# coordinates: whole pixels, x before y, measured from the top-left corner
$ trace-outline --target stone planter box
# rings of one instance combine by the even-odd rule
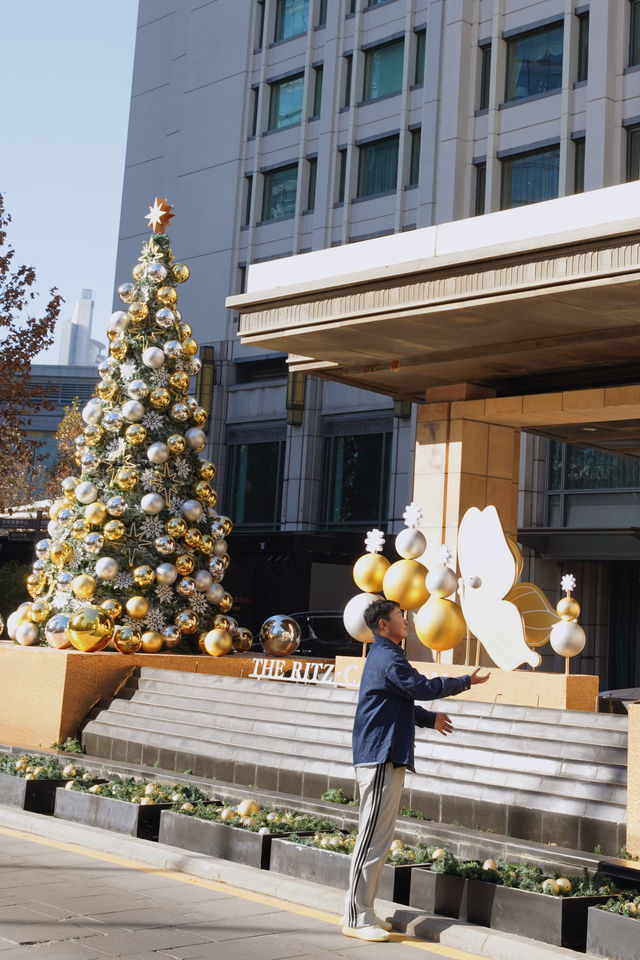
[[[65,785],[66,780],[30,780],[6,774],[0,774],[0,803],[21,808],[28,811],[47,814],[51,814],[54,808],[56,789]]]
[[[409,905],[429,913],[441,915],[456,919],[466,911],[466,882],[464,878],[457,876],[435,872],[426,867],[414,866],[411,876],[410,896]]]
[[[610,896],[559,897],[497,885],[477,880],[467,880],[467,893],[466,917],[461,917],[469,922],[506,932],[577,950],[585,951],[587,936],[587,915],[589,907],[606,902]]]
[[[63,819],[150,840],[158,840],[161,811],[171,808],[172,804],[139,805],[130,802],[92,794],[60,789],[56,789],[54,816]]]
[[[213,857],[245,864],[266,870],[270,868],[271,847],[275,834],[262,834],[228,824],[210,821],[165,810],[160,816],[159,842],[198,852]]]
[[[272,840],[270,870],[305,880],[313,881],[347,891],[352,856],[333,851],[297,843],[278,838]],[[378,896],[383,899],[402,904],[409,904],[412,872],[416,869],[413,865],[398,865],[384,864]]]
[[[640,920],[614,914],[591,907],[588,911],[587,948],[587,954],[602,957],[614,957],[618,960],[637,960],[640,952]]]

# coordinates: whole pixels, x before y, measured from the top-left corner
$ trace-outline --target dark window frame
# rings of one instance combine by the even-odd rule
[[[554,199],[558,197],[558,188],[553,196],[549,196],[519,204],[505,204],[506,188],[507,184],[506,171],[512,169],[512,165],[518,161],[524,160],[545,154],[557,154],[559,170],[560,145],[549,145],[542,147],[522,151],[509,156],[500,158],[502,166],[501,173],[501,199],[500,210],[511,209],[550,199]]]
[[[492,43],[480,45],[480,75],[479,98],[478,110],[488,109],[490,97],[490,81],[492,53]]]
[[[577,15],[578,21],[578,56],[576,82],[586,82],[588,78],[589,46],[589,11]]]
[[[376,101],[385,97],[399,95],[402,91],[403,85],[404,63],[404,37],[386,41],[371,47],[364,51],[363,92],[363,102],[367,103]],[[367,88],[371,86],[373,79],[372,75],[375,68],[375,56],[386,50],[400,47],[402,50],[402,55],[399,85],[396,89],[390,90],[374,95]]]
[[[287,128],[295,125],[301,123],[304,109],[305,72],[296,72],[296,73],[269,83],[270,96],[267,129],[270,132]],[[300,99],[299,115],[297,119],[292,120],[282,123],[273,123],[279,113],[280,95],[283,87],[294,82],[301,82],[299,95]]]
[[[297,192],[298,164],[297,161],[293,163],[284,164],[268,171],[263,171],[262,221],[263,223],[286,219],[295,216],[295,211],[297,203]],[[293,209],[291,212],[284,213],[279,216],[266,216],[267,210],[267,198],[273,196],[272,191],[272,178],[288,170],[295,171],[295,178],[296,186]]]
[[[386,193],[391,193],[397,190],[399,146],[399,135],[396,134],[388,136],[380,137],[359,146],[357,188],[357,199],[363,199],[383,195]],[[364,159],[370,150],[394,142],[395,142],[395,176],[393,186],[390,185],[384,189],[377,190],[373,192],[369,190],[365,190],[365,180],[371,174],[363,169],[365,161]]]
[[[519,95],[510,95],[510,79],[512,59],[515,55],[516,45],[522,42],[531,40],[559,30],[562,37],[564,37],[564,26],[563,21],[559,19],[543,26],[523,31],[504,40],[507,44],[505,78],[504,103],[511,103],[560,90],[562,85],[562,74],[564,55],[564,42],[561,56],[560,67],[559,83],[532,91],[527,88],[527,92]]]

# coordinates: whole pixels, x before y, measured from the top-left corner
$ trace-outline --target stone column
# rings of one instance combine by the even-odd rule
[[[640,704],[631,704],[628,711],[628,762],[627,785],[627,848],[632,855],[640,856]]]

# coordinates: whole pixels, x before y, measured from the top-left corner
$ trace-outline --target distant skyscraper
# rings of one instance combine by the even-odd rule
[[[94,303],[92,289],[83,289],[80,298],[75,305],[71,320],[64,321],[62,327],[59,361],[60,365],[89,365],[97,362],[98,358],[104,354],[105,345],[98,341],[91,339],[92,324]]]

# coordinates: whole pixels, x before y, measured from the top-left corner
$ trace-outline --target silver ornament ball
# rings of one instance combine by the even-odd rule
[[[95,570],[96,574],[100,579],[109,581],[115,579],[120,571],[120,567],[118,562],[116,559],[109,557],[100,557],[95,564]]]
[[[202,518],[204,512],[201,504],[199,501],[192,499],[188,499],[182,505],[182,513],[185,518],[186,519],[191,522],[196,523]]]
[[[300,645],[301,632],[298,623],[292,618],[280,615],[276,615],[266,620],[262,626],[259,635],[259,639],[264,651],[274,657],[293,655]]]
[[[126,391],[129,398],[133,400],[142,400],[149,394],[149,387],[143,379],[133,379],[127,386]]]
[[[138,422],[145,416],[145,407],[139,400],[127,400],[122,407],[122,412],[126,420],[130,422]]]
[[[575,656],[582,651],[586,643],[586,636],[582,627],[574,621],[567,621],[561,620],[553,626],[550,636],[550,643],[554,651],[558,654],[567,658]]]
[[[433,567],[426,576],[425,584],[431,596],[438,598],[446,598],[455,592],[457,588],[457,579],[453,570],[447,566],[443,565],[439,565]]]
[[[142,361],[145,366],[151,369],[159,369],[165,363],[165,356],[163,351],[157,347],[147,347],[142,354]]]
[[[165,502],[162,496],[156,493],[148,493],[142,497],[140,506],[144,512],[149,515],[154,516],[160,513],[165,506]]]
[[[185,442],[190,449],[196,452],[203,450],[206,445],[206,434],[199,428],[195,427],[185,431]]]
[[[154,464],[164,464],[169,459],[170,453],[168,446],[164,443],[159,441],[151,444],[147,450],[147,457],[150,462]]]
[[[177,578],[178,575],[176,567],[170,563],[160,563],[155,569],[157,584],[169,585],[173,584]]]
[[[98,495],[97,487],[91,481],[83,481],[76,486],[75,491],[75,497],[78,502],[84,505],[90,504],[96,500]]]
[[[195,583],[196,591],[206,593],[214,583],[213,579],[209,571],[202,569],[196,571],[193,578]]]
[[[165,343],[163,349],[166,357],[170,359],[179,359],[183,354],[182,344],[176,340],[170,340]]]
[[[413,528],[405,528],[395,537],[395,544],[396,550],[400,557],[407,559],[416,559],[422,555],[426,549],[427,544],[425,536],[420,530]]]

